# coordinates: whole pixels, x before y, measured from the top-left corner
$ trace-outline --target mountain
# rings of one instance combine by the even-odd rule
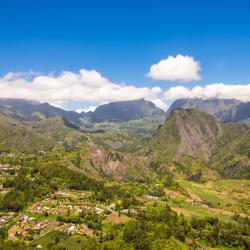
[[[144,143],[144,151],[147,155],[151,155],[152,163],[153,167],[158,168],[158,172],[163,172],[167,169],[179,174],[189,177],[201,172],[206,176],[210,175],[214,176],[218,173],[225,178],[250,178],[249,174],[250,166],[250,129],[247,125],[241,124],[233,124],[225,125],[221,123],[213,116],[197,109],[174,109],[170,114],[163,125],[159,127],[156,133]]]
[[[77,124],[81,124],[86,117],[85,114],[78,114],[77,112],[71,111],[67,111],[53,106],[47,103],[41,103],[33,101],[26,100],[20,99],[6,99],[0,98],[0,110],[8,115],[18,119],[22,121],[36,121],[52,117],[63,117],[72,123]]]
[[[103,105],[99,106],[94,112],[88,112],[87,114],[83,112],[80,114],[74,111],[67,111],[60,108],[55,107],[47,103],[41,103],[34,101],[25,100],[21,99],[8,99],[0,98],[0,110],[9,116],[19,119],[21,121],[36,121],[53,117],[63,117],[69,122],[78,126],[82,126],[88,128],[93,128],[93,122],[102,122],[106,121],[119,122],[125,122],[133,120],[146,119],[157,119],[162,122],[165,117],[165,112],[157,107],[151,102],[143,99],[131,101],[127,101],[113,102]]]
[[[165,112],[162,110],[156,107],[152,102],[144,100],[145,99],[139,99],[141,100],[124,101],[112,102],[107,104],[101,105],[93,112],[88,112],[87,115],[90,116],[93,122],[115,121],[116,122],[126,122],[126,121],[142,119],[147,118],[160,118],[165,117]]]
[[[193,99],[180,99],[173,102],[167,113],[168,115],[172,112],[171,111],[177,108],[182,108],[186,109],[195,108],[199,109],[205,112],[214,116],[219,120],[223,122],[240,122],[246,120],[250,117],[250,104],[249,102],[245,103],[238,100],[232,99],[219,99],[215,98],[207,99],[195,98]]]
[[[197,109],[174,109],[166,120],[164,124],[160,126],[158,130],[153,137],[149,139],[149,144],[152,148],[152,150],[160,150],[164,152],[167,156],[173,158],[178,157],[189,156],[195,158],[199,157],[206,161],[211,157],[216,140],[222,135],[223,131],[222,125],[211,115],[205,113]]]
[[[189,178],[201,172],[203,176],[215,178],[219,174],[224,178],[249,178],[250,156],[250,128],[244,124],[224,124],[218,121],[214,116],[197,109],[177,108],[173,109],[163,124],[158,125],[164,118],[165,112],[157,108],[153,103],[143,100],[110,103],[99,107],[96,112],[90,114],[103,114],[104,123],[95,123],[91,131],[82,129],[78,124],[84,115],[66,111],[46,104],[21,100],[0,100],[0,152],[23,152],[23,153],[44,151],[49,152],[57,152],[63,160],[65,165],[83,171],[86,175],[98,177],[133,180],[147,178],[156,174],[162,175],[169,171],[181,177]],[[247,103],[239,103],[233,115],[242,119],[246,118]]]
[[[233,122],[246,121],[250,119],[250,102],[246,102],[244,103],[240,103],[234,107],[231,108],[227,113],[224,120],[227,122]]]

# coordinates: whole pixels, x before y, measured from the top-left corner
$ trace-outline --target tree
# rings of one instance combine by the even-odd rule
[[[130,244],[136,249],[146,250],[150,249],[151,240],[150,239],[148,236],[145,223],[140,221],[130,221],[126,226],[124,230],[123,237],[124,241],[129,244]]]

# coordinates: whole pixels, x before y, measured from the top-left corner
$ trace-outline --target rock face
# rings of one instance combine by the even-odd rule
[[[152,102],[144,100],[145,99],[139,99],[141,100],[112,102],[104,105],[99,106],[94,112],[88,112],[87,115],[90,116],[93,122],[113,121],[122,122],[146,118],[150,118],[163,117],[165,116],[165,112],[162,110],[156,107]]]
[[[240,122],[246,120],[250,117],[250,103],[248,102],[245,103],[238,100],[232,99],[216,99],[218,98],[206,99],[195,98],[193,99],[181,99],[177,100],[172,104],[167,113],[169,115],[174,109],[179,108],[189,109],[194,108],[199,109],[205,112],[214,116],[219,120],[223,122]]]
[[[188,155],[194,157],[204,157],[205,160],[209,160],[212,154],[215,144],[216,140],[221,136],[223,132],[221,124],[215,119],[210,115],[205,114],[195,110],[184,110],[186,111],[177,110],[175,115],[176,117],[176,123],[180,134],[181,140],[177,154],[179,156]]]
[[[148,167],[149,163],[146,157],[135,156],[131,154],[112,151],[107,151],[103,148],[95,146],[90,146],[88,154],[88,162],[84,166],[89,165],[89,169],[94,169],[98,171],[98,173],[106,177],[118,180],[142,180],[146,178],[151,178],[156,176],[154,172]]]

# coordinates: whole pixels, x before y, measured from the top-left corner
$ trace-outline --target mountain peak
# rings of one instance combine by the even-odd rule
[[[161,151],[164,151],[167,156],[175,157],[190,156],[195,158],[198,157],[208,161],[212,154],[213,149],[215,142],[222,134],[222,125],[211,115],[205,113],[197,109],[185,109],[177,108],[171,112],[169,116],[166,120],[164,124],[160,127],[155,135],[152,139],[152,143]]]

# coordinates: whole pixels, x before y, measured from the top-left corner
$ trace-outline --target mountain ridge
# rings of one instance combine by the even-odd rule
[[[48,103],[41,103],[36,101],[32,101],[21,99],[0,98],[0,109],[8,115],[23,121],[35,121],[48,118],[50,117],[59,116],[63,117],[70,122],[76,125],[90,127],[92,122],[102,122],[106,121],[121,122],[126,122],[131,120],[135,120],[147,118],[159,118],[161,119],[165,117],[165,111],[158,108],[152,102],[141,99],[136,100],[124,101],[112,102],[107,104],[101,105],[93,112],[84,112],[78,113],[74,111],[69,111],[53,106]]]
[[[221,121],[226,123],[231,122],[242,122],[247,119],[250,118],[250,102],[243,102],[236,99],[227,99],[211,98],[207,99],[197,98],[182,98],[184,99],[179,99],[173,102],[169,109],[168,108],[167,114],[168,116],[171,112],[171,111],[177,108],[185,108],[183,109],[197,108],[205,112],[215,116],[215,117]]]
[[[195,108],[205,112],[214,116],[222,122],[226,123],[235,122],[248,122],[250,118],[250,102],[244,102],[234,99],[228,99],[208,98],[210,99],[193,98],[179,99],[173,102],[169,109],[166,112],[157,107],[151,101],[147,101],[143,99],[124,101],[112,102],[98,106],[95,111],[86,113],[84,112],[78,113],[74,111],[68,111],[51,105],[47,103],[40,103],[36,101],[32,101],[21,99],[8,99],[0,98],[0,110],[18,119],[25,121],[35,121],[55,116],[59,116],[63,117],[71,123],[80,126],[87,128],[92,128],[94,123],[107,122],[126,122],[134,120],[147,119],[154,119],[162,121],[175,109],[178,108],[190,109]]]
[[[137,99],[139,100],[126,101],[110,102],[110,103],[98,106],[94,112],[88,112],[87,115],[89,115],[94,122],[112,121],[125,122],[131,120],[136,120],[150,117],[152,118],[165,116],[165,112],[159,108],[155,106],[156,105],[151,102],[143,99]]]

